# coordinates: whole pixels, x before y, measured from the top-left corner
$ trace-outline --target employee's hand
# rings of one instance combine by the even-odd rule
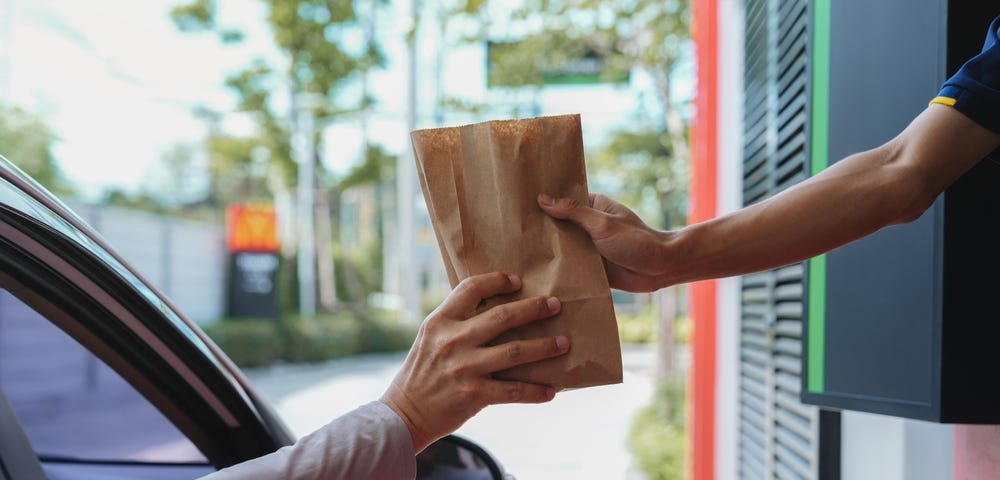
[[[521,288],[521,281],[517,276],[503,273],[491,273],[470,277],[461,282],[444,301],[422,324],[416,339],[401,369],[381,399],[401,417],[410,431],[415,451],[419,452],[432,442],[452,432],[486,406],[501,403],[539,403],[551,401],[556,391],[549,386],[512,381],[493,380],[491,374],[519,365],[561,355],[569,351],[569,341],[565,336],[514,341],[489,347],[488,343],[507,330],[555,315],[562,306],[556,297],[540,296],[503,304],[477,314],[477,307],[483,299],[515,292]]]
[[[644,292],[656,290],[664,285],[661,277],[665,271],[664,247],[671,233],[656,230],[648,226],[632,211],[620,203],[600,194],[589,194],[589,206],[568,198],[554,198],[544,193],[538,196],[538,204],[546,213],[555,218],[568,220],[580,226],[590,235],[601,255],[605,258],[610,287],[633,292]]]

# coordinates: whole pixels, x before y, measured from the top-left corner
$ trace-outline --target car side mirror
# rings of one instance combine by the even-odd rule
[[[440,439],[427,447],[416,457],[417,473],[416,480],[513,480],[512,476],[505,474],[501,465],[493,456],[482,447],[472,441],[454,435],[450,435]]]

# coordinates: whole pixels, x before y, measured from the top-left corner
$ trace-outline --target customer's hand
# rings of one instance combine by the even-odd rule
[[[416,339],[401,369],[381,399],[401,417],[410,431],[415,451],[419,452],[432,442],[452,432],[486,406],[501,403],[540,403],[550,401],[556,393],[553,387],[520,382],[493,380],[491,374],[519,365],[565,354],[569,349],[569,340],[564,336],[516,341],[490,346],[489,342],[507,330],[555,315],[562,306],[556,297],[540,296],[503,304],[482,312],[476,310],[483,299],[515,292],[521,288],[521,280],[516,276],[503,273],[491,273],[470,277],[461,282],[439,307],[422,324]]]
[[[653,291],[664,286],[661,276],[665,271],[664,247],[671,233],[656,230],[648,226],[632,211],[620,203],[600,194],[591,193],[589,197],[590,205],[585,205],[569,198],[553,198],[546,194],[539,195],[538,204],[546,213],[555,218],[568,220],[580,226],[589,234],[601,255],[605,258],[609,282],[611,287],[623,290],[637,292]]]

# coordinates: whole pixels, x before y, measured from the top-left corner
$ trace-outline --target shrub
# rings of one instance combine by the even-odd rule
[[[685,383],[682,377],[665,381],[659,385],[651,403],[639,411],[633,419],[628,438],[628,446],[638,464],[650,480],[676,480],[685,478],[685,471],[686,442],[684,424]]]
[[[266,365],[281,357],[284,352],[284,344],[279,333],[279,328],[276,322],[270,319],[252,318],[232,318],[222,320],[212,325],[205,327],[204,330],[223,351],[238,365],[242,367],[248,367]]]
[[[619,336],[621,343],[653,343],[657,340],[658,326],[658,320],[654,309],[651,305],[633,314],[617,314]]]
[[[425,318],[435,311],[445,300],[446,296],[442,295],[426,294],[421,299],[421,311],[424,317]]]
[[[357,305],[363,304],[369,295],[381,289],[382,281],[382,241],[375,241],[360,247],[356,246],[347,250],[343,245],[334,247],[333,254],[335,282],[337,299],[342,302]]]
[[[205,328],[206,332],[227,354],[239,367],[252,367],[266,365],[278,360],[294,363],[318,362],[362,353],[402,351],[408,350],[415,338],[418,326],[405,324],[388,311],[367,310],[362,312],[345,311],[334,314],[324,314],[309,318],[292,316],[287,317],[280,323],[265,319],[226,319]]]
[[[414,341],[419,325],[404,324],[397,316],[387,311],[373,310],[368,314],[362,317],[360,324],[360,340],[362,352],[391,352],[408,350]]]
[[[684,316],[678,316],[675,322],[674,331],[675,342],[679,344],[689,344],[693,328],[693,324],[690,316]]]
[[[316,362],[353,355],[360,352],[360,326],[356,317],[348,312],[339,314],[323,315],[309,318],[295,317],[289,317],[283,324],[286,343],[284,359],[292,363],[305,362]]]

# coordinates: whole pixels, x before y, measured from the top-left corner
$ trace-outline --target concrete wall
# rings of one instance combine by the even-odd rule
[[[859,412],[843,411],[841,415],[841,478],[853,480],[935,480],[952,478],[952,464],[953,426]]]
[[[69,206],[100,233],[110,245],[142,276],[168,297],[191,319],[200,324],[212,323],[225,314],[226,251],[224,241],[224,226],[220,223],[197,222],[111,207],[71,204]]]

